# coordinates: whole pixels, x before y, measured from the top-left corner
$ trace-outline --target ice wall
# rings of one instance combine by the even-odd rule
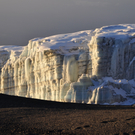
[[[27,46],[18,48],[14,46],[5,47],[1,45],[1,49],[4,48],[0,53],[0,68],[1,66],[0,91],[2,93],[26,97],[36,98],[46,100],[58,101],[65,102],[86,103],[95,104],[131,104],[135,103],[135,58],[135,24],[119,24],[121,25],[110,26],[106,26],[93,30],[82,31],[74,33],[55,35],[50,37],[42,38],[37,38],[30,40]]]

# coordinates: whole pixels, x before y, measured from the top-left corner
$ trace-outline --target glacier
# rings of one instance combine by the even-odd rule
[[[0,93],[19,96],[26,97],[35,98],[45,100],[79,103],[113,105],[131,105],[135,103],[135,24],[119,24],[117,25],[104,26],[93,30],[88,30],[71,33],[55,35],[49,37],[41,38],[36,38],[29,40],[28,46],[18,46],[12,45],[4,46],[0,46]]]

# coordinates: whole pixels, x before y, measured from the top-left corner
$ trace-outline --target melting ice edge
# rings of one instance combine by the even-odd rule
[[[84,103],[93,104],[125,105],[131,105],[135,103],[135,24],[121,24],[117,25],[104,26],[93,30],[88,30],[65,34],[61,34],[43,38],[35,38],[29,41],[28,46],[0,46],[0,93],[25,97],[37,98],[38,99],[66,102]]]

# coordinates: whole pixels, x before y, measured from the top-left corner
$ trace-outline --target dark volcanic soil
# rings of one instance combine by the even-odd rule
[[[109,135],[109,134],[116,135],[130,135],[135,134],[135,106],[104,106],[96,105],[78,104],[66,103],[62,103],[32,99],[25,98],[19,97],[11,96],[0,94],[0,135],[6,135],[10,134],[15,135],[40,135],[51,134],[49,135],[57,134],[61,135],[62,134],[75,134],[79,135],[79,134],[83,135],[88,134],[93,135],[95,134],[100,135],[104,134]]]

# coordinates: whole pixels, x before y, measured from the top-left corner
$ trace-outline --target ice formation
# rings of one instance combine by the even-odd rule
[[[0,91],[2,93],[26,97],[36,98],[46,100],[58,101],[65,102],[86,103],[93,104],[113,104],[130,105],[135,103],[135,24],[121,24],[117,25],[106,26],[92,30],[82,31],[74,33],[56,35],[44,38],[36,38],[29,41],[28,45],[24,47],[18,46],[0,46]]]

